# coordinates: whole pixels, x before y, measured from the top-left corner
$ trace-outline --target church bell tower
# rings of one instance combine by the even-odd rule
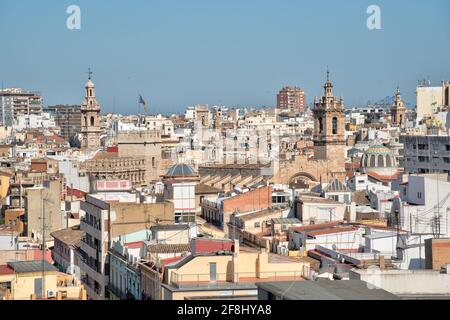
[[[327,81],[324,86],[324,95],[318,101],[316,96],[314,99],[314,107],[313,111],[314,119],[314,134],[313,138],[314,142],[314,158],[318,160],[337,160],[344,165],[345,157],[344,151],[345,147],[345,125],[344,102],[342,97],[338,98],[333,95],[333,85],[329,79],[329,72],[327,69]]]
[[[100,110],[100,106],[96,99],[95,90],[95,86],[91,79],[92,72],[89,67],[88,76],[88,80],[85,85],[85,96],[83,104],[81,106],[81,129],[82,137],[81,146],[90,150],[100,148],[100,133],[101,133],[99,116]]]

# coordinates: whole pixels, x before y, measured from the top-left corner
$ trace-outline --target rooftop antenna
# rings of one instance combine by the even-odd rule
[[[329,75],[330,71],[329,73],[329,68],[327,64],[327,82],[329,82]]]

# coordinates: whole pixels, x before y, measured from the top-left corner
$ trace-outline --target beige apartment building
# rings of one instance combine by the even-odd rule
[[[264,281],[301,281],[309,276],[309,263],[304,261],[284,256],[269,253],[266,249],[257,250],[250,248],[240,248],[239,242],[235,240],[233,252],[228,251],[207,253],[194,253],[179,260],[168,264],[164,266],[164,272],[161,283],[161,300],[183,300],[195,298],[209,298],[220,297],[224,299],[228,297],[255,297],[257,293],[255,282]],[[146,281],[150,287],[155,285],[150,278]]]
[[[430,116],[444,106],[450,106],[450,81],[442,81],[440,86],[431,86],[419,85],[416,89],[416,97],[417,117],[422,118],[425,116]]]
[[[155,224],[157,219],[164,221],[174,221],[174,214],[173,203],[169,202],[145,203],[140,203],[136,193],[117,191],[115,192],[105,192],[86,196],[86,200],[81,203],[81,210],[85,213],[80,223],[80,229],[86,233],[82,239],[77,252],[79,265],[81,272],[81,279],[86,288],[89,299],[98,300],[108,299],[109,290],[106,290],[109,281],[109,269],[110,271],[108,251],[113,238],[139,231],[144,229],[148,229]]]
[[[74,277],[59,272],[56,268],[46,261],[44,261],[44,268],[42,261],[38,260],[32,261],[19,261],[9,262],[5,265],[0,265],[0,300],[21,300],[50,299],[61,300],[65,299],[76,300],[86,300],[86,295],[83,287]]]

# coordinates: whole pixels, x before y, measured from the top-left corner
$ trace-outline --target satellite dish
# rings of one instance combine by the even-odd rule
[[[336,244],[333,244],[332,247],[333,250],[336,250],[337,248]]]

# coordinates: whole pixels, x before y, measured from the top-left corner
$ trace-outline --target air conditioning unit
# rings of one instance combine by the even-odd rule
[[[56,296],[56,291],[54,290],[48,290],[47,293],[47,297],[50,298],[55,298]]]

